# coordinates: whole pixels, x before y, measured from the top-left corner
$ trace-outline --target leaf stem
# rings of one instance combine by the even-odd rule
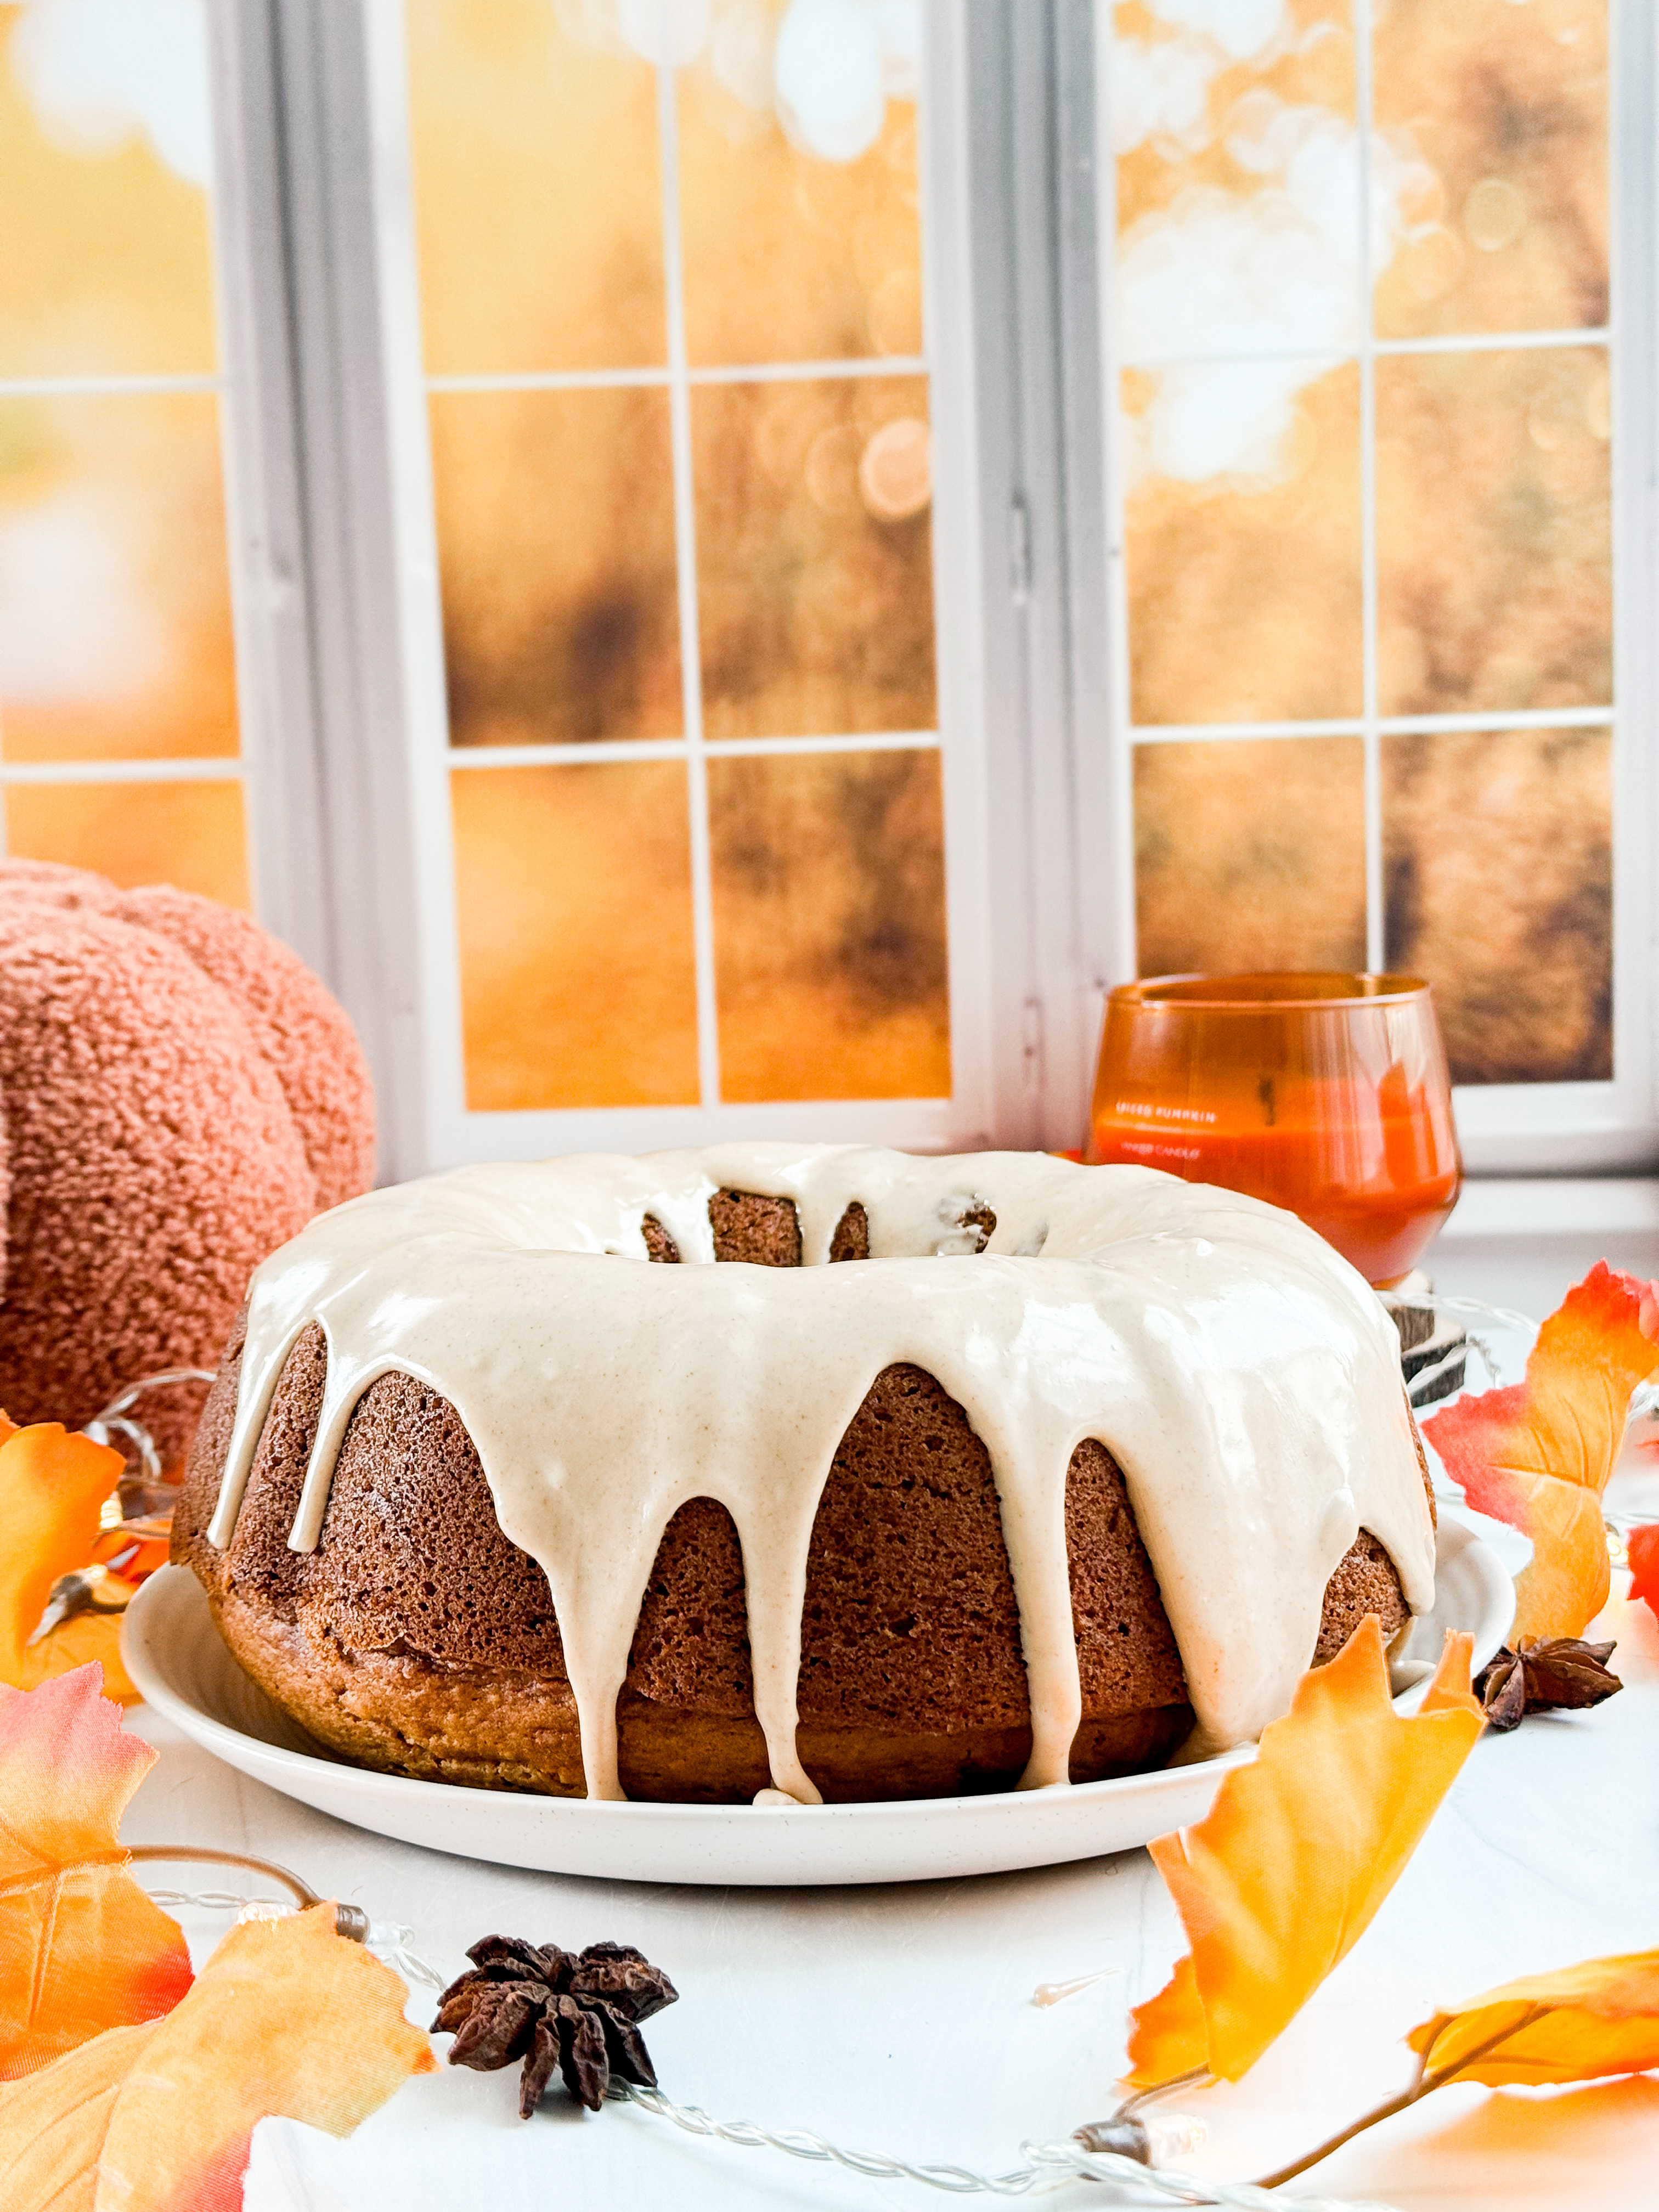
[[[1322,2143],[1291,2163],[1259,2179],[1255,2185],[1265,2189],[1277,2188],[1329,2156],[1358,2134],[1413,2105],[1433,2091],[1449,2083],[1553,2008],[1534,2004],[1520,2018],[1463,2056],[1454,2067],[1430,2074],[1425,2056],[1410,2087],[1378,2105]]]
[[[1360,2132],[1417,2102],[1426,2092],[1427,2086],[1420,2077],[1410,2087],[1373,2108],[1325,2142],[1286,2166],[1259,2179],[1255,2185],[1266,2189],[1276,2188],[1329,2156]]]

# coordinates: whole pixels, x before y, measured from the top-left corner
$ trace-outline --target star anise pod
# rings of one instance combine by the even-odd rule
[[[1614,1643],[1591,1644],[1578,1638],[1522,1637],[1516,1650],[1504,1645],[1472,1685],[1485,1707],[1488,1726],[1498,1733],[1515,1729],[1525,1714],[1554,1709],[1580,1709],[1594,1706],[1624,1686],[1606,1664],[1615,1649]]]
[[[520,2110],[526,2119],[536,2110],[556,2067],[569,2094],[592,2111],[601,2107],[613,2072],[623,2081],[654,2087],[657,2078],[639,2031],[640,2024],[676,2000],[678,1993],[668,1977],[632,1947],[600,1942],[574,1955],[552,1944],[538,1946],[516,1937],[489,1935],[469,1948],[473,1967],[444,1990],[432,2031],[454,2034],[448,2063],[489,2071],[522,2059]]]

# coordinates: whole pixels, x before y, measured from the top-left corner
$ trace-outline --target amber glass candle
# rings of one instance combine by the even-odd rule
[[[1121,987],[1109,995],[1086,1156],[1091,1162],[1130,1162],[1248,1193],[1297,1212],[1378,1286],[1397,1281],[1410,1270],[1455,1204],[1461,1180],[1447,1062],[1428,985],[1409,975],[1333,973],[1264,973],[1218,977],[1170,976]]]

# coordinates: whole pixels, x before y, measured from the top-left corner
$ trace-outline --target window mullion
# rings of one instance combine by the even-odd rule
[[[322,974],[332,969],[332,939],[319,841],[320,806],[301,501],[270,26],[262,6],[208,9],[216,178],[211,198],[219,329],[221,419],[251,872],[258,918]]]
[[[659,26],[664,57],[658,64],[658,128],[662,179],[662,215],[678,617],[696,1000],[697,1060],[701,1103],[706,1109],[720,1103],[720,1053],[717,1015],[708,781],[703,751],[702,687],[690,392],[688,377],[684,259],[681,234],[677,73],[669,58],[668,11],[663,9]]]

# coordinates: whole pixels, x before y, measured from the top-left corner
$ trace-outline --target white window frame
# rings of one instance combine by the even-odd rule
[[[1350,720],[1130,732],[1126,576],[1116,433],[1116,356],[1109,282],[1102,286],[1100,397],[1113,542],[1099,599],[1079,617],[1085,622],[1104,605],[1113,678],[1109,702],[1118,894],[1112,912],[1094,917],[1102,981],[1126,980],[1136,971],[1130,778],[1133,743],[1344,734],[1361,737],[1365,755],[1368,965],[1383,966],[1379,739],[1391,730],[1597,726],[1613,728],[1613,1076],[1610,1081],[1456,1087],[1455,1108],[1466,1169],[1476,1174],[1571,1173],[1652,1164],[1659,1149],[1655,1036],[1659,1019],[1652,852],[1659,840],[1659,781],[1655,776],[1656,666],[1656,418],[1659,416],[1659,345],[1655,329],[1656,204],[1659,192],[1651,121],[1659,81],[1650,0],[1610,0],[1611,315],[1606,338],[1613,378],[1613,707],[1602,710],[1382,718],[1376,714],[1370,414],[1364,413],[1364,490],[1366,613],[1365,713]],[[1365,315],[1358,355],[1364,392],[1377,354],[1585,343],[1579,334],[1375,343]],[[1359,100],[1361,201],[1369,191],[1370,30],[1373,0],[1353,0]],[[1097,115],[1111,116],[1112,0],[1095,0]],[[1103,157],[1097,167],[1098,237],[1108,257],[1115,237],[1115,161]],[[1360,222],[1363,254],[1370,228]]]
[[[406,120],[371,98],[371,0],[211,0],[228,288],[242,295],[226,330],[240,448],[267,461],[273,495],[248,504],[234,567],[254,684],[244,743],[265,763],[259,912],[329,979],[354,1018],[378,1080],[382,1180],[416,1174],[459,1158],[517,1156],[589,1144],[623,1149],[723,1133],[868,1138],[929,1149],[1076,1143],[1081,1136],[1099,999],[1077,927],[1076,702],[1099,645],[1073,635],[1072,567],[1098,539],[1097,382],[1061,376],[1062,342],[1083,353],[1093,341],[1091,283],[1057,265],[1052,109],[1056,82],[1066,84],[1078,175],[1088,177],[1086,1],[989,0],[927,0],[923,192],[930,240],[926,306],[936,464],[933,549],[945,793],[954,1091],[951,1100],[469,1116],[461,1104],[454,938],[422,885],[422,860],[448,855],[434,702],[434,578],[412,574],[396,505],[428,464],[410,430],[412,379],[387,376],[387,328],[411,311],[407,206],[402,269],[385,252],[386,179],[407,194]],[[1067,497],[1068,437],[1082,459],[1082,497]],[[1075,49],[1070,72],[1056,65],[1057,35]]]
[[[890,1142],[922,1150],[969,1149],[989,1142],[998,1115],[990,982],[993,901],[986,751],[988,687],[977,646],[981,538],[966,210],[969,205],[963,11],[954,5],[930,10],[921,119],[926,347],[921,361],[799,365],[756,374],[927,374],[935,463],[933,554],[938,673],[938,734],[730,742],[702,736],[688,441],[690,388],[714,377],[685,368],[674,257],[678,218],[672,70],[659,70],[659,120],[665,147],[665,234],[670,256],[670,392],[675,432],[681,641],[687,740],[468,750],[449,748],[426,394],[422,360],[401,0],[366,0],[380,314],[391,450],[408,784],[413,797],[415,870],[430,890],[418,905],[424,1161],[524,1158],[586,1148],[634,1149],[751,1136]],[[732,753],[872,750],[893,744],[939,750],[943,765],[952,1080],[949,1098],[733,1104],[719,1103],[704,761]],[[690,782],[702,1105],[475,1113],[465,1103],[449,775],[502,766],[684,758]]]
[[[951,1100],[469,1115],[463,1104],[453,918],[418,887],[436,881],[452,898],[440,641],[408,192],[407,120],[388,91],[384,0],[211,0],[221,114],[219,210],[227,374],[239,408],[235,574],[251,810],[261,914],[334,982],[362,1032],[380,1084],[383,1176],[407,1176],[455,1159],[700,1140],[714,1133],[868,1138],[922,1147],[1076,1144],[1083,1135],[1103,991],[1135,973],[1127,676],[1109,377],[1112,315],[1100,244],[1114,238],[1113,163],[1096,149],[1109,72],[1108,0],[928,0],[924,144],[927,349],[937,465],[933,551],[944,758],[954,1090]],[[1613,0],[1618,13],[1614,469],[1618,722],[1614,1082],[1459,1091],[1466,1166],[1476,1173],[1605,1170],[1656,1159],[1655,908],[1646,858],[1659,825],[1653,754],[1656,479],[1655,148],[1644,134],[1659,81],[1644,0]]]
[[[398,1180],[430,1167],[421,1091],[422,1014],[417,935],[420,902],[404,747],[390,483],[369,171],[369,116],[362,21],[354,0],[209,0],[224,346],[242,498],[233,537],[232,587],[239,594],[238,645],[254,673],[245,689],[244,750],[256,764],[251,811],[258,915],[327,979],[351,1015],[376,1079],[380,1179]]]

